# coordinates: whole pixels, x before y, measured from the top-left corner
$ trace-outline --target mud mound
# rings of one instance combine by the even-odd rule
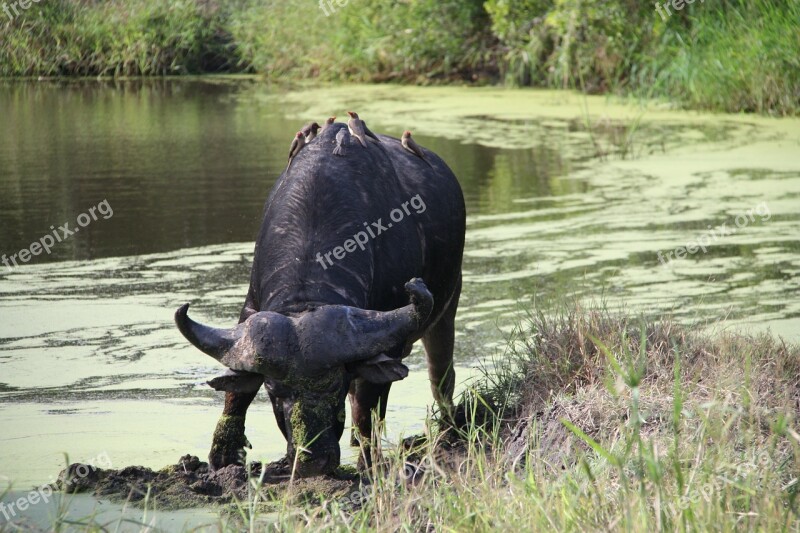
[[[191,455],[184,455],[177,463],[157,471],[141,466],[131,466],[116,470],[106,470],[79,463],[72,464],[60,473],[56,488],[69,493],[90,493],[96,497],[142,505],[154,506],[160,509],[177,509],[198,507],[218,504],[222,505],[251,499],[255,493],[254,483],[248,483],[248,478],[252,481],[258,481],[262,476],[262,464],[253,462],[248,470],[245,466],[233,465],[214,471],[210,470],[208,464]],[[342,466],[334,475],[307,479],[295,479],[290,484],[291,468],[287,461],[283,459],[266,465],[263,474],[262,495],[266,501],[287,498],[298,503],[338,497],[357,488],[361,480],[354,472]]]

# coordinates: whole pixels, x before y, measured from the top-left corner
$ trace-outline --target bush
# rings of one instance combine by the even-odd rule
[[[330,81],[438,83],[501,81],[510,85],[573,88],[585,91],[667,97],[696,108],[796,115],[800,106],[800,36],[795,25],[800,18],[800,3],[774,0],[719,0],[689,4],[664,19],[651,3],[634,0],[351,0],[326,15],[314,0],[286,0],[265,2],[257,0],[157,0],[109,1],[50,0],[36,4],[12,20],[0,15],[0,76],[72,75],[155,75],[215,72],[259,72],[272,79],[318,79]]]

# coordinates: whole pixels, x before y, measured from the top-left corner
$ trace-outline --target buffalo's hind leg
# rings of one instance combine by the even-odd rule
[[[461,278],[447,307],[437,322],[431,326],[422,338],[427,357],[429,378],[433,396],[443,414],[450,415],[452,412],[455,381],[455,371],[453,365],[453,361],[455,326],[455,318],[461,290]]]
[[[233,464],[245,465],[245,447],[251,447],[245,435],[245,421],[247,410],[257,394],[257,391],[250,393],[242,393],[226,392],[223,413],[218,422],[214,432],[211,450],[209,454],[209,465],[215,470]]]

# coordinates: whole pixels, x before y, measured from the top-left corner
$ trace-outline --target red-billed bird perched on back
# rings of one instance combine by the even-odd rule
[[[401,138],[401,143],[404,149],[422,159],[430,165],[430,162],[428,162],[424,155],[424,153],[420,146],[412,139],[412,133],[406,129],[403,134]]]
[[[330,116],[323,125],[321,131],[323,131],[334,123],[337,117],[335,116]]]
[[[302,149],[306,143],[305,137],[301,131],[297,131],[296,135],[291,144],[288,158],[287,169],[289,165],[290,166],[293,159]]]
[[[375,134],[371,132],[364,121],[360,119],[357,113],[349,111],[346,113],[351,117],[348,121],[348,127],[351,134],[357,138],[363,147],[367,147],[366,138],[367,136],[379,143],[381,142]]]

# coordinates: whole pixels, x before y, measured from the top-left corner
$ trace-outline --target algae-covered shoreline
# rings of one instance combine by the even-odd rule
[[[392,84],[346,84],[261,91],[256,87],[241,92],[239,96],[244,102],[255,101],[280,102],[286,115],[299,121],[324,116],[332,110],[354,108],[366,116],[378,116],[378,124],[389,133],[411,127],[429,136],[453,139],[461,142],[499,148],[519,149],[534,148],[556,135],[569,160],[608,156],[612,159],[641,159],[654,153],[682,154],[707,148],[718,150],[733,148],[766,137],[794,143],[800,142],[800,122],[790,117],[780,118],[752,115],[680,110],[653,100],[639,100],[598,95],[586,95],[576,91],[491,87],[415,87]],[[623,154],[613,152],[598,153],[592,135],[610,137],[612,125],[624,130],[617,145],[647,141],[659,149]],[[682,131],[674,135],[670,127],[697,128],[691,141]]]

